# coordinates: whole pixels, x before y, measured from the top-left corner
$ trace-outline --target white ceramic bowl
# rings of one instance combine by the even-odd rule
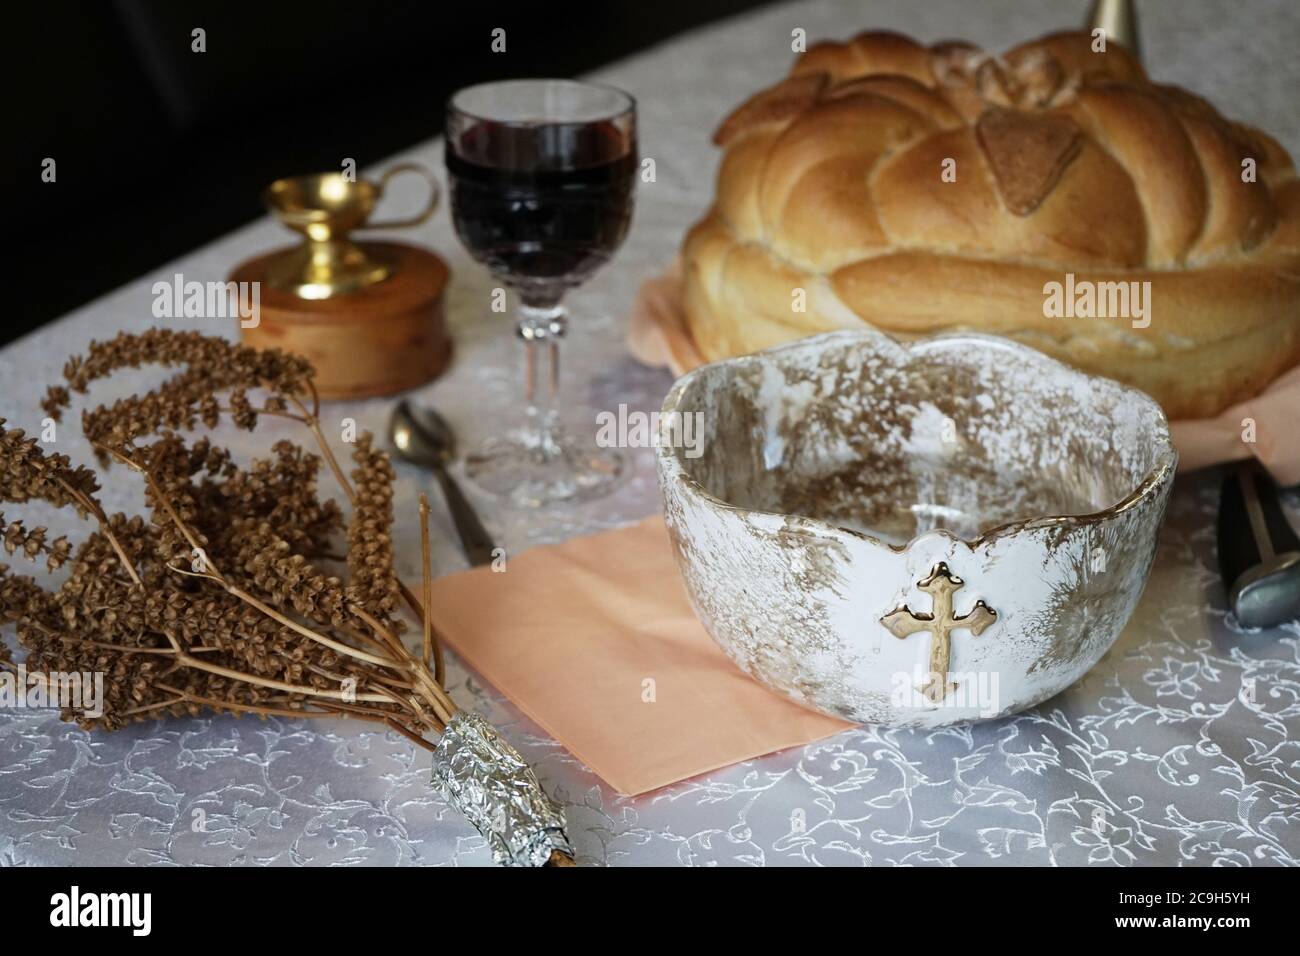
[[[679,380],[664,402],[658,456],[665,515],[683,579],[702,623],[735,663],[756,679],[808,706],[852,721],[928,727],[1013,713],[1044,700],[1079,679],[1112,645],[1132,613],[1147,578],[1177,462],[1165,419],[1156,402],[1133,389],[1073,370],[1025,346],[986,335],[943,336],[906,346],[873,332],[836,332],[700,368]]]

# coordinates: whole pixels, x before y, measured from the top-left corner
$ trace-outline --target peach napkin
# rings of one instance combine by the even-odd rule
[[[1179,470],[1185,472],[1221,463],[1256,457],[1282,486],[1300,483],[1300,389],[1300,366],[1275,379],[1262,394],[1227,409],[1214,418],[1171,422],[1172,437],[1179,454]],[[675,261],[663,274],[643,282],[633,306],[628,333],[629,352],[643,364],[669,367],[677,376],[705,362],[691,338],[682,307],[682,282],[679,261]],[[1253,421],[1254,441],[1243,440],[1246,419]]]
[[[503,573],[484,566],[434,581],[433,623],[451,647],[522,710],[621,794],[634,795],[747,759],[830,736],[852,725],[803,708],[752,680],[733,665],[699,624],[679,578],[662,518],[655,516],[629,526],[534,549],[510,558]]]

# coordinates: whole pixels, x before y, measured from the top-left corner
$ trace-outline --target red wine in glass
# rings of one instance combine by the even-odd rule
[[[469,126],[447,150],[452,215],[457,233],[472,256],[505,282],[517,288],[526,300],[557,298],[564,288],[579,285],[612,256],[625,238],[631,221],[637,156],[632,138],[608,121],[566,129],[551,127],[533,128],[483,121]]]
[[[563,432],[556,410],[559,342],[568,328],[561,300],[567,291],[585,281],[618,251],[630,227],[638,162],[634,100],[626,94],[610,87],[564,80],[514,80],[471,87],[454,95],[449,103],[445,152],[452,219],[457,233],[470,255],[521,298],[518,334],[527,346],[528,428],[495,438],[467,459],[467,474],[480,486],[528,506],[607,492],[623,468],[618,454]],[[547,402],[536,403],[537,353],[549,356],[551,371]]]

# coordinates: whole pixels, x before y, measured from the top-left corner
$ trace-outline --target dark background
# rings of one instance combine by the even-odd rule
[[[6,193],[17,198],[17,220],[5,224],[19,255],[10,282],[18,292],[18,308],[0,312],[1,344],[261,215],[260,194],[266,183],[285,175],[336,168],[344,155],[364,166],[440,133],[446,96],[459,87],[488,79],[517,76],[573,76],[620,58],[695,26],[760,5],[763,0],[683,0],[503,3],[439,0],[425,2],[178,0],[22,0],[6,9],[5,99],[12,122],[4,162]],[[490,52],[491,30],[507,29],[507,53]],[[43,158],[57,160],[57,182],[40,181]],[[206,53],[191,52],[193,28],[206,29]]]

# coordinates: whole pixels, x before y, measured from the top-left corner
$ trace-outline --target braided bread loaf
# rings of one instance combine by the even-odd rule
[[[748,352],[821,331],[867,325],[907,338],[962,329],[1009,336],[1086,370],[1138,386],[1158,399],[1172,418],[1207,416],[1260,391],[1282,371],[1300,361],[1300,184],[1286,150],[1261,131],[1224,119],[1208,102],[1182,89],[1152,83],[1134,58],[1116,44],[1094,53],[1089,33],[1059,33],[1025,44],[996,59],[960,42],[924,47],[896,33],[866,33],[846,43],[822,43],[806,51],[785,81],[749,99],[724,121],[714,138],[725,150],[713,209],[688,235],[684,247],[687,321],[699,350],[710,359]],[[1150,291],[1140,318],[1135,300],[1114,316],[1116,282]],[[1068,301],[1080,288],[1101,284],[1093,307]],[[1112,312],[1100,316],[1109,290]]]

